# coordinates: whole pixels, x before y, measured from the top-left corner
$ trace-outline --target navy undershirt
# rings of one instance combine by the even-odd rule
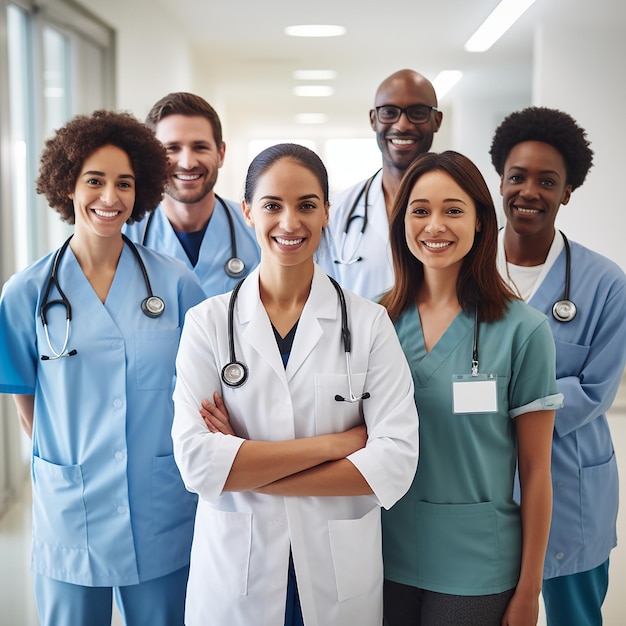
[[[188,232],[183,232],[175,231],[176,235],[187,255],[193,267],[197,264],[199,256],[200,248],[209,222],[200,231]]]

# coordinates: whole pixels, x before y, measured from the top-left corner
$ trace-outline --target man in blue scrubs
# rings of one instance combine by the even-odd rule
[[[166,148],[170,164],[169,176],[161,204],[153,213],[142,221],[126,227],[125,233],[134,241],[181,260],[194,272],[201,282],[207,297],[230,291],[240,279],[246,276],[259,263],[259,250],[253,231],[244,223],[240,203],[221,199],[214,191],[219,169],[223,166],[226,147],[222,137],[221,121],[212,106],[199,96],[184,91],[167,94],[155,104],[146,117],[146,124]]]
[[[506,225],[499,235],[499,271],[514,292],[548,317],[556,345],[556,368],[558,391],[564,394],[564,408],[557,409],[552,450],[553,514],[543,576],[543,592],[548,626],[594,626],[602,624],[601,607],[608,588],[609,553],[616,544],[616,523],[618,508],[618,482],[617,465],[606,413],[613,402],[623,375],[626,357],[626,275],[614,262],[572,241],[554,227],[559,207],[568,203],[572,192],[582,185],[591,166],[593,155],[584,131],[567,113],[542,107],[532,107],[509,115],[496,130],[491,149],[492,164],[500,175]],[[565,294],[568,265],[571,276],[569,294]],[[598,214],[589,219],[597,223]]]

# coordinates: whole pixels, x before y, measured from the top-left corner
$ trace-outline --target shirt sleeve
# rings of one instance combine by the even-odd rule
[[[347,457],[361,473],[371,488],[380,505],[388,509],[407,492],[415,476],[418,454],[418,416],[414,398],[413,383],[408,364],[393,326],[385,310],[380,306],[380,313],[376,319],[364,391],[370,392],[370,398],[363,400],[363,410],[368,432],[367,446]]]
[[[554,410],[563,406],[563,395],[558,392],[555,373],[556,353],[554,340],[547,319],[544,318],[528,335],[526,339],[522,340],[514,355],[509,393],[509,415],[513,418],[524,413],[541,410]]]
[[[15,394],[35,394],[38,357],[35,310],[37,298],[30,285],[24,283],[20,276],[16,275],[5,284],[0,299],[0,361],[3,365],[0,369],[0,393]]]

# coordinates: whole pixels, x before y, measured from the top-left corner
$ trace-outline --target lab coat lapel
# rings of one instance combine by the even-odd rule
[[[267,363],[275,372],[281,381],[285,381],[285,371],[269,319],[260,299],[258,267],[247,277],[238,294],[235,314],[243,330],[241,336],[243,341],[247,343],[258,353],[258,357]]]
[[[290,381],[304,363],[324,334],[320,319],[332,319],[338,317],[338,297],[334,287],[324,272],[316,265],[315,271],[309,296],[301,315],[286,370],[287,380]]]

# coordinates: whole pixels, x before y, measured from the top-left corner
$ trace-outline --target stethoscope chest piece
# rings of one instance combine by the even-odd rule
[[[164,311],[165,307],[165,303],[160,297],[152,295],[144,299],[141,304],[141,308],[143,313],[147,316],[151,318],[156,318],[160,316]]]
[[[221,375],[223,382],[230,387],[238,387],[244,384],[248,377],[248,369],[243,363],[236,361],[231,361],[223,367]]]
[[[224,267],[227,275],[232,278],[236,278],[241,277],[245,270],[245,264],[243,260],[238,257],[234,256],[227,260]]]
[[[554,303],[552,311],[554,317],[557,321],[566,322],[572,321],[575,317],[577,313],[576,305],[568,299],[560,300]]]

